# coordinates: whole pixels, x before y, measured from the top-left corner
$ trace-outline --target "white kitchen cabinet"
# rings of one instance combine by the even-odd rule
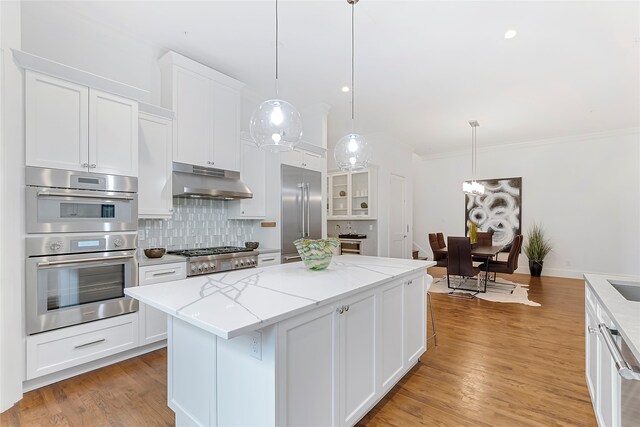
[[[339,365],[340,397],[340,425],[350,426],[354,424],[365,414],[375,401],[377,396],[377,380],[376,325],[377,315],[376,306],[377,292],[369,291],[344,300],[339,312],[339,350],[340,361]]]
[[[159,341],[167,338],[167,318],[166,314],[141,302],[139,304],[139,335],[140,345],[144,345]],[[139,286],[143,286],[175,280],[186,279],[186,262],[179,262],[177,263],[159,264],[139,267]]]
[[[337,355],[337,339],[338,331],[335,305],[329,305],[282,322],[278,328],[278,353],[280,358],[278,365],[278,412],[278,420],[275,425],[299,426],[306,425],[312,420],[314,424],[327,426],[338,425],[338,406],[336,389],[338,384]]]
[[[378,385],[381,389],[388,390],[394,385],[402,374],[404,366],[403,331],[403,321],[404,282],[395,282],[382,288],[380,294],[380,338],[378,344],[378,353],[380,356],[379,364],[380,364]]]
[[[328,174],[328,220],[334,220],[347,219],[351,220],[376,219],[376,204],[377,174],[375,168],[370,168],[362,171],[344,172],[334,172]]]
[[[409,366],[418,361],[419,357],[426,351],[426,312],[425,308],[426,294],[424,280],[424,276],[420,276],[403,282],[404,289],[403,320],[405,366]]]
[[[173,120],[169,117],[163,117],[158,115],[141,112],[139,116],[139,168],[138,191],[138,218],[171,218],[173,211],[172,182],[172,160]]]
[[[239,154],[241,91],[244,84],[210,68],[170,51],[160,59],[162,80],[162,106],[176,112],[173,160],[177,162],[234,171],[240,171]]]
[[[259,148],[253,142],[243,140],[241,144],[241,165],[240,178],[249,188],[253,194],[253,198],[236,200],[228,202],[228,219],[263,219],[266,215],[266,151]]]
[[[587,283],[585,291],[585,332],[586,340],[585,344],[586,356],[586,381],[591,397],[597,421],[600,426],[621,426],[621,380],[612,357],[599,329],[599,324],[604,324],[614,330],[615,326],[594,296],[593,292]]]
[[[109,356],[138,346],[138,313],[132,313],[50,331],[28,336],[26,340],[26,379],[29,380]]]
[[[132,100],[35,72],[28,69],[25,73],[26,165],[33,166],[131,176],[138,176],[138,103]]]
[[[319,154],[304,150],[298,149],[293,150],[280,153],[281,159],[281,163],[289,165],[317,171],[323,171],[327,161]]]
[[[266,267],[274,265],[277,265],[281,263],[281,252],[274,252],[272,253],[260,253],[258,256],[258,267]]]

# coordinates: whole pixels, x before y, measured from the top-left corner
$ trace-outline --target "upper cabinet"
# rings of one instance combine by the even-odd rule
[[[296,148],[296,149],[280,153],[281,159],[281,163],[289,165],[322,172],[325,169],[326,161],[321,154]]]
[[[254,197],[250,199],[233,200],[228,202],[228,219],[263,219],[266,215],[266,151],[259,148],[252,141],[242,140],[241,147],[241,180],[249,187]]]
[[[170,51],[160,59],[162,74],[162,106],[174,111],[176,115],[174,125],[173,160],[177,162],[234,171],[240,171],[240,162],[239,158],[241,91],[244,84],[212,69],[178,54]]]
[[[33,166],[131,176],[138,176],[138,105],[136,101],[33,71],[27,70],[25,74],[26,152],[26,165]]]
[[[376,219],[376,198],[377,180],[374,167],[362,171],[346,172],[335,172],[328,174],[328,219]]]
[[[170,218],[173,212],[172,185],[173,112],[156,107],[140,104],[139,125],[139,156],[140,162],[139,166],[138,193],[138,218]]]

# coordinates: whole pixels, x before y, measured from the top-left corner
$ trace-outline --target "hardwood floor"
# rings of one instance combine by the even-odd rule
[[[421,357],[421,362],[361,421],[360,426],[418,425],[459,426],[597,426],[585,381],[584,362],[584,283],[580,280],[565,279],[514,274],[504,277],[530,286],[529,299],[541,303],[543,307],[532,307],[519,304],[494,303],[477,299],[464,300],[437,293],[432,295],[438,335],[438,348],[430,339],[428,351]],[[444,275],[445,269],[435,267],[429,271],[436,279]]]
[[[582,281],[547,277],[532,278],[527,275],[504,276],[519,283],[530,284],[530,299],[543,305],[539,307],[452,298],[444,294],[433,294],[433,301],[439,347],[433,347],[433,340],[417,366],[360,422],[359,426],[552,426],[597,426],[585,382],[584,367],[584,289]],[[166,406],[166,350],[161,350],[76,377],[25,394],[24,399],[0,416],[0,426],[151,426],[174,425],[174,415]],[[437,278],[443,276],[443,269],[434,268],[430,273]]]

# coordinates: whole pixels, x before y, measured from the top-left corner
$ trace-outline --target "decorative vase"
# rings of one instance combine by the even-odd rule
[[[543,262],[541,261],[529,261],[530,276],[535,277],[540,277],[543,266]]]

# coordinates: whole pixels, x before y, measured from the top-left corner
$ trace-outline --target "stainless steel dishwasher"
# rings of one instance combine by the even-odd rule
[[[600,332],[611,355],[617,371],[620,376],[621,426],[626,427],[638,426],[640,422],[640,363],[635,357],[622,337],[614,330],[609,329],[604,323],[599,325]]]

